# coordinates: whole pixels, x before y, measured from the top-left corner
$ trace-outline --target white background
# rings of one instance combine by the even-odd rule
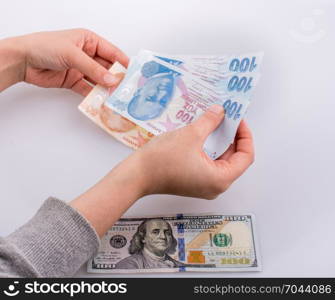
[[[82,27],[95,31],[123,49],[129,55],[135,55],[141,47],[166,53],[209,54],[239,53],[261,50],[265,52],[261,78],[246,118],[254,134],[256,150],[256,162],[225,194],[213,201],[162,195],[147,197],[138,201],[127,213],[133,215],[210,212],[237,213],[254,213],[257,221],[257,231],[262,257],[263,271],[258,273],[187,274],[187,276],[335,276],[335,207],[333,194],[335,151],[334,131],[335,43],[335,1],[271,1],[267,0],[253,1],[224,0],[190,1],[173,0],[167,1],[83,1],[39,1],[35,0],[25,1],[1,1],[0,38],[37,31]],[[132,151],[116,141],[80,113],[77,108],[83,98],[67,90],[42,89],[24,84],[20,84],[0,93],[0,235],[6,235],[28,220],[49,195],[69,201],[87,189]],[[79,275],[88,276],[83,269]]]

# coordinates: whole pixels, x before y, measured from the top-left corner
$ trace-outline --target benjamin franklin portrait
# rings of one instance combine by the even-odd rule
[[[144,221],[138,226],[137,231],[134,235],[130,243],[129,252],[131,255],[118,262],[116,265],[116,269],[142,269],[165,268],[171,268],[183,266],[185,265],[169,256],[169,255],[176,252],[177,240],[173,237],[172,229],[169,223],[161,219],[149,219]]]

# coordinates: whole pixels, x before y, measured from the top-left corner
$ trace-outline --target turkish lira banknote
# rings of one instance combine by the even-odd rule
[[[89,261],[87,271],[94,273],[128,273],[151,272],[213,272],[236,271],[261,271],[259,251],[255,234],[255,220],[251,214],[239,215],[207,214],[176,214],[163,216],[147,217],[125,217],[116,222],[112,228],[103,236],[99,250],[96,256]]]
[[[263,53],[253,53],[244,55],[204,56],[171,55],[155,53],[148,50],[141,50],[136,57],[132,58],[127,71],[117,63],[112,66],[111,73],[123,71],[124,77],[119,86],[113,91],[109,91],[99,86],[92,91],[80,106],[80,109],[94,121],[115,137],[131,147],[136,148],[140,147],[153,136],[182,127],[194,121],[213,104],[221,104],[225,109],[225,117],[222,123],[207,139],[204,146],[204,151],[213,159],[218,158],[234,141],[238,126],[247,111],[251,95],[260,76],[259,70]],[[91,106],[96,106],[98,101],[101,105],[99,113],[92,117]],[[121,130],[106,125],[106,123],[114,124],[122,123]],[[101,117],[103,111],[105,118]],[[110,121],[106,122],[109,117]]]
[[[85,114],[86,116],[112,136],[126,145],[134,149],[137,149],[143,145],[155,135],[147,131],[128,119],[117,113],[105,105],[105,102],[115,89],[108,89],[100,85],[96,85],[79,106],[79,110]],[[127,70],[119,63],[114,63],[109,71],[115,76],[121,79],[123,78]]]

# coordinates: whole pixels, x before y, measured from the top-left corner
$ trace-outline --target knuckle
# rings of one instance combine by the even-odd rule
[[[79,27],[81,28],[77,28],[75,29],[78,33],[83,34],[89,34],[92,32],[88,29],[84,28]]]
[[[207,118],[208,122],[212,122],[213,124],[213,122],[217,123],[217,122],[221,121],[222,118],[217,114],[211,111],[208,111],[203,115]]]
[[[77,34],[78,36],[82,38],[83,41],[87,41],[94,40],[95,36],[95,33],[92,31],[88,29],[84,28],[78,28],[74,30]]]
[[[73,51],[66,51],[60,56],[60,60],[63,66],[64,65],[67,69],[74,67],[76,57],[75,56],[73,52]]]
[[[93,57],[96,53],[96,45],[90,40],[92,39],[88,39],[88,42],[85,44],[83,49],[86,54],[91,57]]]
[[[97,64],[93,64],[92,69],[92,74],[96,75],[94,76],[97,77],[103,77],[104,73],[105,73],[101,66]]]

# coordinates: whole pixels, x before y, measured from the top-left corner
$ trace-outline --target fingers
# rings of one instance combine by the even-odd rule
[[[242,120],[238,129],[235,142],[236,142],[236,152],[227,159],[228,164],[229,163],[232,179],[233,181],[238,177],[251,165],[254,160],[254,151],[252,135],[250,130],[244,121]]]
[[[92,88],[88,83],[83,80],[78,80],[72,87],[71,89],[75,92],[85,97],[89,94],[92,89]]]
[[[129,58],[118,48],[103,38],[99,36],[98,35],[97,55],[104,59],[114,63],[114,62],[118,61],[120,63],[125,67],[127,67],[129,62]]]
[[[203,142],[219,125],[223,119],[224,115],[224,110],[222,106],[217,104],[216,104],[214,105],[213,105],[202,115],[193,123],[191,125],[196,128],[196,129],[200,134],[201,138],[201,142]]]
[[[219,157],[218,156],[217,160],[228,160],[236,151],[236,144],[234,141],[234,143],[230,145],[228,149]]]
[[[252,134],[249,128],[244,120],[242,120],[239,126],[236,137],[236,151],[252,155],[252,159],[254,154],[253,141]]]
[[[112,63],[111,62],[104,59],[98,56],[94,56],[96,57],[92,58],[100,64],[107,69],[108,69],[114,64]]]
[[[108,70],[109,70],[112,65],[112,63],[101,58],[96,56],[96,57],[92,58],[96,61],[101,65]],[[91,78],[87,76],[84,76],[84,79],[88,81],[94,85],[98,83],[96,82]]]
[[[70,67],[78,70],[86,76],[91,79],[95,82],[104,86],[112,87],[118,84],[118,80],[113,75],[109,73],[107,69],[100,64],[77,47],[73,47],[69,53],[67,57],[67,62]]]

